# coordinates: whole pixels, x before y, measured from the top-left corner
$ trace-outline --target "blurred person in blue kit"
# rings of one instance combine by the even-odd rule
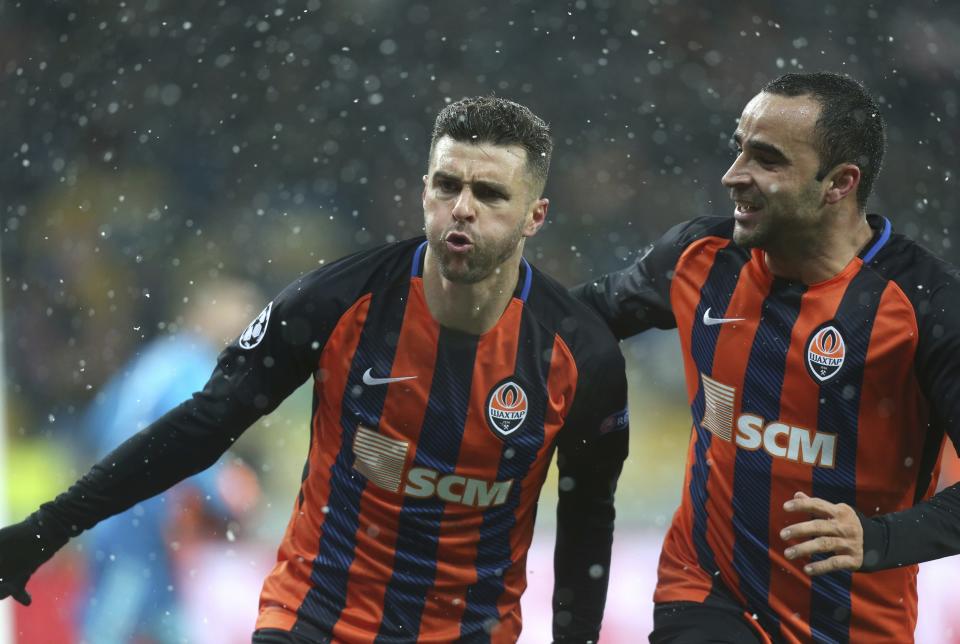
[[[228,519],[239,517],[255,502],[259,488],[253,471],[235,461],[222,461],[167,493],[144,501],[94,527],[86,538],[90,580],[89,597],[80,610],[80,632],[85,642],[168,644],[188,640],[180,607],[181,594],[176,573],[176,552],[183,542],[210,537],[210,531],[198,528],[207,523],[222,527]],[[231,335],[250,317],[259,298],[256,289],[244,283],[224,281],[201,289],[191,298],[176,332],[152,340],[97,394],[84,419],[81,440],[97,459],[105,456],[116,446],[201,389],[219,352],[232,339]]]

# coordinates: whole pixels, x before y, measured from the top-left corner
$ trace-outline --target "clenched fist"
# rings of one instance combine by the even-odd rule
[[[32,599],[26,589],[26,583],[39,566],[51,558],[63,543],[54,545],[47,542],[42,535],[41,526],[34,514],[23,521],[0,529],[0,600],[10,596],[23,605],[29,605]]]

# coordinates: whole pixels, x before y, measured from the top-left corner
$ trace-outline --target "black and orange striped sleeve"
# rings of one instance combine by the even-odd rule
[[[642,250],[634,263],[626,268],[574,287],[571,293],[599,314],[619,340],[652,328],[669,329],[677,327],[670,301],[670,287],[674,269],[685,249],[696,240],[709,235],[731,236],[733,218],[701,217],[678,224],[669,230],[659,239]]]

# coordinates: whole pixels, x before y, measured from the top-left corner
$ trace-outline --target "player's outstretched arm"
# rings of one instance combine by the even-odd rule
[[[22,522],[0,529],[0,600],[9,596],[24,605],[31,605],[31,597],[26,590],[27,581],[40,565],[49,559],[62,544],[52,547],[41,537],[42,527],[32,515]]]
[[[90,471],[57,498],[45,504],[23,522],[0,531],[0,599],[10,595],[22,602],[30,602],[25,587],[31,574],[73,537],[99,522],[165,490],[212,465],[252,423],[272,411],[312,374],[332,326],[327,318],[338,319],[342,311],[324,294],[341,292],[330,288],[351,265],[343,259],[294,282],[267,306],[239,337],[219,355],[214,371],[202,390],[126,441],[92,467]]]
[[[273,409],[309,376],[314,355],[283,337],[283,324],[263,324],[258,341],[243,345],[242,339],[224,350],[205,388],[123,443],[91,468],[89,472],[54,500],[44,504],[24,521],[0,531],[0,598],[11,596],[23,603],[30,602],[25,586],[32,573],[72,538],[103,520],[161,492],[212,465],[254,421]],[[272,307],[282,322],[290,307],[285,299],[279,299]]]
[[[806,564],[803,569],[812,576],[840,570],[871,572],[920,563],[960,553],[960,482],[906,510],[872,517],[862,515],[846,504],[834,504],[799,493],[783,506],[788,511],[812,515],[812,519],[788,526],[781,531],[781,537],[793,543],[785,549],[787,559],[807,558],[814,554],[827,554],[823,560]]]
[[[211,410],[222,408],[205,404],[201,393],[182,404],[125,442],[92,467],[90,471],[57,498],[43,505],[23,521],[0,529],[0,599],[10,596],[27,606],[31,601],[25,587],[31,575],[73,537],[103,520],[163,491],[180,481],[212,465],[252,421],[236,419],[230,426],[239,428],[237,432],[225,431],[216,422],[217,413],[211,416]]]

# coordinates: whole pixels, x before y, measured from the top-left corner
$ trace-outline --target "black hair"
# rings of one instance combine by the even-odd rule
[[[854,163],[862,173],[856,196],[859,208],[863,210],[882,165],[885,148],[885,123],[877,102],[860,82],[840,74],[829,72],[808,73],[787,73],[766,84],[761,91],[771,94],[787,96],[811,96],[820,104],[820,113],[814,128],[815,143],[820,159],[817,179],[822,180],[830,170],[842,163]]]
[[[553,147],[548,124],[526,107],[514,102],[494,96],[463,98],[445,107],[437,116],[431,138],[431,156],[438,140],[447,135],[455,141],[479,144],[490,143],[497,145],[518,145],[526,149],[528,166],[540,191],[546,183]]]

